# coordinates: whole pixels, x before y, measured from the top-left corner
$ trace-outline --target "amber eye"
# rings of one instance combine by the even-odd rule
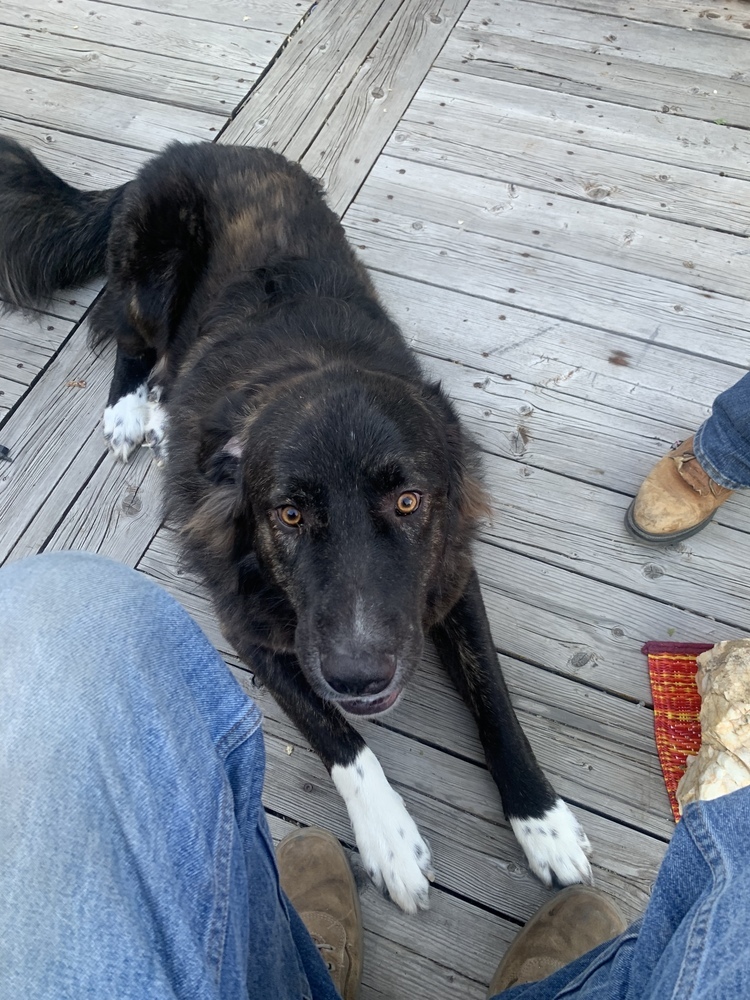
[[[396,502],[396,512],[401,515],[407,515],[412,513],[417,510],[421,502],[421,495],[413,491],[401,493]]]
[[[277,516],[283,525],[290,528],[299,526],[303,520],[301,512],[295,507],[291,505],[279,507],[276,511]]]

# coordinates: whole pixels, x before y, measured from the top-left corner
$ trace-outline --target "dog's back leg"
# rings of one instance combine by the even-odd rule
[[[476,574],[473,570],[466,591],[445,620],[433,629],[431,633],[441,658],[477,722],[489,769],[499,789],[505,813],[525,853],[532,870],[548,885],[591,881],[592,875],[587,855],[590,851],[589,842],[575,817],[544,776],[517,718],[499,665]]]
[[[92,341],[95,345],[114,338],[117,345],[117,355],[107,407],[104,416],[104,433],[113,455],[125,462],[139,445],[151,447],[158,465],[166,458],[166,422],[164,406],[174,338],[205,264],[206,247],[201,196],[182,174],[174,174],[157,160],[130,185],[113,220],[110,234],[107,271],[109,283],[91,318]]]
[[[255,648],[239,651],[320,757],[345,802],[362,862],[375,884],[405,911],[412,913],[428,907],[429,881],[432,877],[431,852],[398,793],[390,785],[377,758],[359,734],[333,705],[320,699],[302,676],[297,659],[292,655],[274,653],[266,649]]]

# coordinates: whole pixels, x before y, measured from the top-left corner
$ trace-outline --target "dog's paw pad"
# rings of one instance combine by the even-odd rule
[[[400,795],[390,786],[375,755],[366,747],[353,763],[344,767],[337,765],[331,771],[332,777],[347,806],[362,863],[376,887],[406,912],[413,913],[429,907],[429,885],[434,879],[430,849],[407,810]]]
[[[585,833],[566,803],[559,799],[542,817],[511,818],[510,822],[514,832],[526,855],[531,870],[548,886],[555,884],[563,886],[578,883],[592,884],[593,875],[588,858],[591,852],[591,846]]]
[[[115,458],[126,463],[131,455],[144,441],[148,416],[147,392],[145,384],[133,392],[123,396],[105,409],[103,417],[103,432],[109,448]]]

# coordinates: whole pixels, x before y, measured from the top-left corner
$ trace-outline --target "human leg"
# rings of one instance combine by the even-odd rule
[[[625,522],[631,533],[640,540],[668,544],[690,537],[708,524],[718,509],[736,489],[750,486],[750,374],[749,373],[715,399],[711,416],[701,426],[694,436],[678,444],[660,460],[645,479],[626,514]]]
[[[0,886],[0,999],[139,998],[309,997],[337,997],[317,952],[281,894],[273,851],[261,804],[264,758],[260,714],[195,624],[168,595],[145,578],[119,565],[86,554],[56,554],[28,559],[0,570]]]
[[[750,486],[750,372],[729,389],[717,396],[714,402],[711,415],[695,434],[694,447],[696,458],[701,466],[715,482],[726,489],[733,490]]]
[[[746,834],[750,824],[750,787],[714,800],[690,805],[678,825],[662,865],[644,917],[617,938],[594,949],[543,980],[514,986],[499,995],[504,1000],[634,1000],[735,1000],[750,995],[750,958],[746,944],[750,919],[750,843]]]

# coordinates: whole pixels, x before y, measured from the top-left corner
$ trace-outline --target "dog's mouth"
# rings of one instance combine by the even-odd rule
[[[336,704],[343,711],[349,714],[359,716],[366,716],[377,715],[385,712],[396,705],[403,692],[403,688],[397,688],[385,696],[356,699],[337,700]]]

